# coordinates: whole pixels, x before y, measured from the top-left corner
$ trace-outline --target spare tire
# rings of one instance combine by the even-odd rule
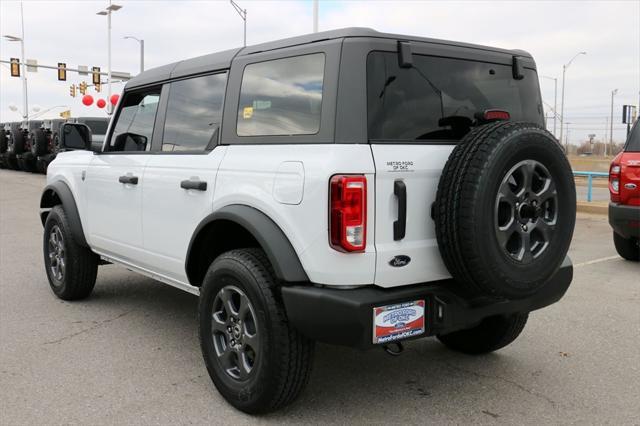
[[[0,154],[4,154],[7,150],[7,138],[6,133],[2,127],[0,127]]]
[[[48,148],[48,142],[44,128],[35,130],[33,138],[31,142],[31,150],[32,154],[36,157],[41,156],[47,154]]]
[[[439,251],[461,294],[467,297],[487,296],[511,299],[524,298],[537,292],[558,270],[568,251],[575,224],[576,196],[571,168],[560,145],[550,133],[534,124],[515,122],[497,122],[478,127],[466,135],[451,153],[438,184],[434,214]]]
[[[18,155],[24,152],[25,141],[25,137],[24,133],[20,130],[16,132],[12,132],[11,142],[9,148],[12,153]]]

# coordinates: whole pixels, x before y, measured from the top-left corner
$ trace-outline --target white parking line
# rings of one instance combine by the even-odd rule
[[[592,260],[583,262],[573,265],[574,267],[575,268],[589,265],[608,261],[616,259],[619,259],[620,257],[616,255],[617,256],[611,256]]]

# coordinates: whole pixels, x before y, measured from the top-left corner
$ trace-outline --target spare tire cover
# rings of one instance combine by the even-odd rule
[[[437,239],[440,253],[449,271],[457,283],[459,292],[469,297],[488,296],[515,299],[527,297],[537,292],[557,271],[565,257],[572,239],[575,222],[576,196],[571,167],[558,142],[550,133],[534,124],[517,122],[497,122],[478,127],[464,137],[449,157],[439,182],[434,212]]]

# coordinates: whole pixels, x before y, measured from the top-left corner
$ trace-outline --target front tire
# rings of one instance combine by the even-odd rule
[[[53,207],[46,219],[44,231],[43,244],[44,263],[51,289],[58,298],[65,300],[77,300],[86,298],[90,295],[95,285],[99,257],[88,248],[81,246],[75,241],[66,215],[61,205]]]
[[[623,237],[615,232],[613,232],[613,238],[615,247],[618,254],[625,259],[631,261],[640,261],[640,242],[638,239],[630,238],[627,239]]]
[[[201,289],[199,309],[199,330],[202,353],[209,374],[220,394],[232,405],[242,411],[253,414],[275,411],[296,399],[308,381],[311,371],[314,342],[301,335],[289,324],[272,268],[263,251],[258,249],[238,249],[222,254],[212,263],[206,275]]]
[[[472,328],[458,331],[448,334],[436,336],[444,345],[453,350],[467,354],[476,355],[492,352],[502,348],[510,344],[520,335],[523,330],[528,318],[528,313],[520,313],[507,316],[497,316],[486,318],[479,324]]]

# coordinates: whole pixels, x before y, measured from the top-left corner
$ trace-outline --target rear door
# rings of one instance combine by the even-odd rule
[[[640,126],[637,121],[632,130],[628,138],[624,151],[620,160],[621,170],[620,193],[620,200],[622,204],[629,205],[640,206]]]
[[[220,72],[208,75],[202,75],[168,83],[168,100],[160,142],[152,149],[155,153],[148,162],[145,171],[142,197],[144,246],[147,258],[146,262],[153,271],[186,284],[185,261],[189,243],[199,222],[211,212],[217,171],[227,148],[218,145],[227,77],[227,72]]]
[[[504,53],[478,52],[468,48],[434,47],[426,43],[411,43],[412,65],[401,67],[396,41],[389,50],[370,51],[367,61],[368,136],[376,166],[376,189],[375,241],[377,256],[375,284],[385,287],[431,281],[451,277],[440,257],[431,211],[441,173],[450,154],[458,142],[476,123],[476,114],[491,109],[507,110],[513,120],[523,120],[543,124],[537,76],[534,69],[523,69],[525,76],[521,81],[513,79],[512,55]]]

